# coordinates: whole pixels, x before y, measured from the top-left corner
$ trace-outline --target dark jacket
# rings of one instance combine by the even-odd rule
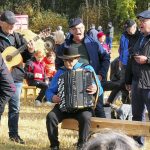
[[[83,41],[84,45],[85,43],[86,50],[87,50],[90,62],[89,63],[94,69],[97,75],[102,75],[103,79],[107,78],[106,77],[106,73],[107,74],[110,63],[110,57],[103,48],[100,43],[95,41],[95,40],[90,37],[86,35],[85,36],[85,37]],[[57,50],[57,54],[58,56],[62,56],[62,50],[63,50],[65,46],[70,46],[70,45],[73,41],[73,36],[69,36],[71,37],[68,39],[66,39],[65,43],[62,44]],[[56,67],[58,68],[62,66],[63,66],[63,61],[57,57],[56,60]]]
[[[2,58],[1,53],[0,56],[0,114],[2,114],[2,113],[4,109],[4,107],[6,103],[11,98],[15,91],[15,86],[11,75],[5,64],[3,59]],[[3,110],[1,110],[2,108]]]
[[[138,29],[138,27],[135,33],[136,34],[131,35],[130,36],[126,30],[121,36],[120,41],[119,52],[120,54],[119,59],[122,63],[123,65],[127,65],[128,58],[131,53],[132,55],[132,49],[134,46],[134,45],[138,39],[140,35],[140,31]]]
[[[144,38],[144,42],[145,41],[143,45],[141,47],[141,41],[143,37],[142,33],[140,37],[138,40],[135,45],[133,49],[133,54],[137,54],[146,56],[148,59],[147,63],[145,64],[140,64],[136,63],[136,62],[133,57],[130,58],[126,73],[126,84],[131,84],[132,82],[133,81],[138,82],[138,87],[141,88],[146,89],[150,89],[150,35],[149,35]]]
[[[15,40],[15,44],[13,45],[11,43],[4,33],[3,33],[1,29],[0,30],[0,52],[2,53],[6,48],[10,46],[14,46],[14,47],[18,49],[19,48],[23,45],[27,43],[26,42],[22,35],[18,33],[15,32],[14,34]],[[14,82],[22,82],[24,77],[24,72],[25,74],[22,63],[21,65],[14,66],[12,69],[12,76],[14,80]],[[32,55],[32,54],[27,51],[29,50],[25,49],[21,54],[24,63],[33,56]]]

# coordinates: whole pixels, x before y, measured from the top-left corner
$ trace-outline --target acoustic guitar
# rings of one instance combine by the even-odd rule
[[[20,47],[21,48],[16,49],[15,47],[11,46],[8,47],[3,51],[2,56],[4,60],[4,61],[6,64],[9,70],[11,70],[12,67],[18,65],[21,61],[22,63],[22,57],[20,53],[24,51],[26,49],[29,42],[27,42],[27,43]],[[49,36],[50,34],[50,29],[48,28],[44,30],[38,35],[31,40],[36,41],[37,41],[37,40],[42,38],[43,39]]]

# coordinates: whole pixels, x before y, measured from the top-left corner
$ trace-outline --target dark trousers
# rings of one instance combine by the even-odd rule
[[[41,101],[42,103],[42,100],[45,96],[45,92],[48,87],[48,84],[44,83],[46,82],[41,81],[34,81],[29,84],[29,85],[33,86],[37,86],[36,87],[41,89],[36,99],[37,100]]]
[[[110,95],[109,96],[107,101],[111,103],[112,103],[114,99],[118,92],[122,89],[119,82],[117,81],[105,81],[107,82],[102,82],[102,84],[104,91],[111,91]]]
[[[102,84],[104,91],[111,91],[110,95],[109,96],[107,101],[111,103],[113,103],[114,100],[118,92],[121,91],[123,95],[122,100],[125,104],[125,102],[129,94],[130,93],[126,90],[125,85],[125,76],[126,66],[124,65],[123,64],[121,70],[120,75],[121,73],[120,78],[118,81],[110,81],[102,82]],[[129,99],[127,103],[131,103],[129,101]]]
[[[87,138],[89,134],[90,126],[90,119],[92,115],[92,109],[86,109],[80,110],[75,113],[65,113],[60,111],[59,106],[57,103],[54,108],[48,113],[46,119],[46,123],[48,135],[49,141],[50,139],[51,147],[58,146],[59,146],[58,135],[58,124],[62,122],[62,120],[68,118],[72,118],[76,119],[79,123],[79,136],[78,143],[82,143],[86,142]]]
[[[104,91],[111,91],[110,95],[109,96],[107,101],[111,103],[113,103],[114,100],[118,92],[121,91],[122,93],[122,99],[123,103],[130,103],[128,99],[129,92],[126,90],[125,85],[124,83],[121,83],[117,81],[116,82],[112,81],[106,81],[105,83],[103,82],[102,84]]]
[[[95,116],[98,117],[102,118],[106,118],[106,117],[103,105],[103,94],[100,96],[99,96],[96,107],[94,113]]]
[[[132,112],[133,116],[132,120],[139,121],[145,121],[145,106],[147,107],[149,119],[150,119],[150,89],[144,89],[138,88],[138,83],[136,81],[132,81],[132,92],[131,90],[132,94],[131,96],[132,100]],[[144,145],[144,138],[142,137],[134,137],[134,138],[139,144]]]

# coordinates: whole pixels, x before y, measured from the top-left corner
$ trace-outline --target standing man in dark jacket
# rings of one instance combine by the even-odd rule
[[[150,119],[150,10],[145,10],[147,11],[142,12],[137,16],[139,20],[140,24],[140,29],[142,33],[135,45],[133,49],[133,52],[132,57],[130,60],[130,64],[127,65],[126,76],[126,80],[127,88],[129,91],[131,86],[132,98],[132,108],[133,120],[140,121],[144,121],[145,117],[145,106],[147,107],[149,119]],[[139,144],[143,145],[145,143],[144,142],[143,138],[139,137],[135,137],[135,139]]]
[[[83,23],[82,19],[78,18],[73,18],[75,19],[71,19],[69,25],[71,35],[57,50],[57,54],[58,56],[62,56],[63,52],[62,49],[64,49],[64,47],[70,47],[77,48],[81,56],[79,60],[79,62],[87,64],[90,64],[94,69],[100,80],[105,80],[106,78],[106,74],[107,74],[110,62],[110,57],[103,48],[100,43],[96,41],[92,38],[89,36],[84,34],[85,30],[85,27]],[[101,117],[105,117],[105,115],[103,109],[103,99],[102,95],[100,99],[98,102],[96,109],[96,116]],[[56,60],[56,67],[58,68],[62,66],[63,65],[63,61],[57,57]]]
[[[24,142],[20,137],[18,134],[18,125],[19,117],[20,103],[20,99],[21,91],[23,83],[24,75],[23,63],[22,62],[18,62],[18,65],[12,67],[11,70],[11,74],[13,78],[16,87],[16,91],[9,101],[9,107],[8,118],[9,136],[10,140],[14,141],[21,144],[24,144]],[[4,50],[5,52],[7,47],[12,46],[18,48],[27,43],[23,37],[19,34],[15,32],[14,31],[15,24],[17,21],[13,12],[9,11],[5,11],[1,14],[0,19],[0,27],[1,25],[0,32],[0,51],[2,54]],[[34,50],[32,43],[29,43],[28,45],[28,49],[24,50],[21,54],[21,55],[23,58],[23,62],[24,62],[31,57]],[[12,52],[10,48],[10,55],[11,53]],[[18,59],[14,60],[17,61],[17,60]]]
[[[115,97],[119,91],[122,91],[123,97],[122,95],[122,100],[124,103],[127,99],[127,95],[129,94],[125,87],[125,72],[129,56],[132,54],[132,50],[134,46],[134,45],[138,39],[140,35],[140,32],[135,21],[130,19],[129,18],[126,22],[125,20],[124,28],[125,26],[125,30],[122,34],[120,39],[119,52],[119,62],[115,62],[115,66],[116,68],[119,63],[119,65],[115,73],[119,78],[114,82],[114,79],[110,80],[113,81],[109,83],[109,82],[104,85],[104,91],[106,85],[106,89],[107,91],[110,87],[110,90],[112,90],[107,101],[108,104],[113,102],[113,101]]]
[[[15,92],[15,86],[11,75],[7,68],[6,64],[5,64],[3,59],[2,58],[1,53],[0,56],[0,120],[1,122],[1,117],[3,112],[4,112],[5,105],[10,99]]]

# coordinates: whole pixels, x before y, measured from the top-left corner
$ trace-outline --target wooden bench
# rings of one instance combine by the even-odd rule
[[[102,118],[92,117],[91,120],[91,131],[95,131],[94,132],[98,131],[103,128],[107,128],[119,130],[123,132],[128,135],[133,136],[141,136],[150,137],[150,122],[133,121],[124,120],[112,119]],[[78,122],[74,119],[64,119],[61,125],[61,128],[64,129],[78,130]]]
[[[33,99],[37,98],[36,97],[36,91],[37,87],[35,86],[34,86],[23,85],[24,95],[24,100],[26,103],[28,95],[28,90],[33,90]]]

